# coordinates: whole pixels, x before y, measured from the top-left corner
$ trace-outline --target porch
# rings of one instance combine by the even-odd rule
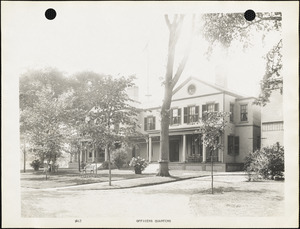
[[[207,162],[203,163],[204,162],[196,163],[191,163],[185,162],[187,163],[177,162],[169,162],[169,169],[172,170],[183,170],[202,171],[211,171],[211,162]],[[216,172],[228,172],[239,171],[243,171],[243,168],[244,164],[242,163],[230,163],[214,162],[213,165],[213,171]]]

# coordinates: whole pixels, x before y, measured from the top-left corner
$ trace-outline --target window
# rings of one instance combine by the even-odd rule
[[[234,104],[230,104],[230,122],[233,122],[234,118]]]
[[[196,89],[195,85],[193,84],[191,84],[188,88],[188,92],[191,96],[192,95],[195,93]]]
[[[241,112],[241,121],[248,121],[248,113],[247,104],[243,105],[240,106]]]
[[[191,148],[191,154],[193,155],[197,154],[201,156],[202,156],[203,149],[202,150],[202,146],[203,148],[202,143],[200,135],[192,135],[191,138],[192,147]]]
[[[228,136],[228,154],[231,155],[238,155],[239,153],[239,137],[237,136]]]
[[[153,116],[149,116],[145,118],[144,119],[144,128],[145,132],[147,130],[155,130],[155,117]]]
[[[184,110],[184,123],[189,123],[187,124],[193,123],[198,121],[199,117],[199,106],[192,106],[188,107],[185,107]]]
[[[171,109],[170,114],[170,124],[172,125],[181,124],[181,109]]]
[[[283,122],[269,122],[265,123],[262,123],[262,130],[263,132],[270,131],[282,131],[283,129]]]
[[[208,104],[202,105],[202,119],[205,119],[207,115],[206,111],[207,112],[214,112],[219,110],[219,104],[215,103],[210,103]]]

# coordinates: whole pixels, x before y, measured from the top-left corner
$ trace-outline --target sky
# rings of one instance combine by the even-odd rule
[[[24,2],[9,8],[13,12],[3,19],[9,21],[9,27],[5,28],[8,46],[7,51],[7,59],[15,63],[13,74],[18,75],[30,69],[41,69],[47,67],[54,67],[68,75],[83,71],[91,71],[114,75],[136,75],[136,83],[139,88],[139,97],[141,102],[150,105],[160,105],[163,95],[162,80],[166,71],[168,36],[168,31],[162,10],[141,8],[106,6],[99,4],[77,4],[65,2],[65,4],[53,3],[28,4]],[[211,83],[215,83],[215,75],[221,70],[228,80],[228,89],[251,96],[257,96],[259,92],[259,81],[263,78],[265,63],[262,57],[276,40],[279,38],[273,35],[266,38],[267,42],[263,44],[259,36],[253,39],[254,46],[243,52],[239,43],[234,43],[228,56],[221,46],[216,46],[209,61],[205,53],[209,44],[200,36],[194,37],[192,49],[187,65],[177,86],[191,75]],[[187,14],[181,39],[175,57],[175,64],[181,60],[190,25],[191,15]],[[57,14],[55,20],[47,20],[43,14],[50,6],[56,10]]]

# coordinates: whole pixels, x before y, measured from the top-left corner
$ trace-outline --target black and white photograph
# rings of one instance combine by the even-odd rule
[[[299,2],[203,1],[134,2],[78,1],[1,1],[2,109],[2,227],[41,228],[222,228],[269,228],[299,228],[299,26]]]

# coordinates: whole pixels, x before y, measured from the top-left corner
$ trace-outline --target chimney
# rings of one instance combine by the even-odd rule
[[[222,65],[218,65],[216,66],[215,85],[221,87],[225,89],[227,89],[227,68]]]
[[[139,90],[138,86],[133,86],[127,89],[127,93],[130,99],[134,100],[136,102],[140,101],[139,100]]]

